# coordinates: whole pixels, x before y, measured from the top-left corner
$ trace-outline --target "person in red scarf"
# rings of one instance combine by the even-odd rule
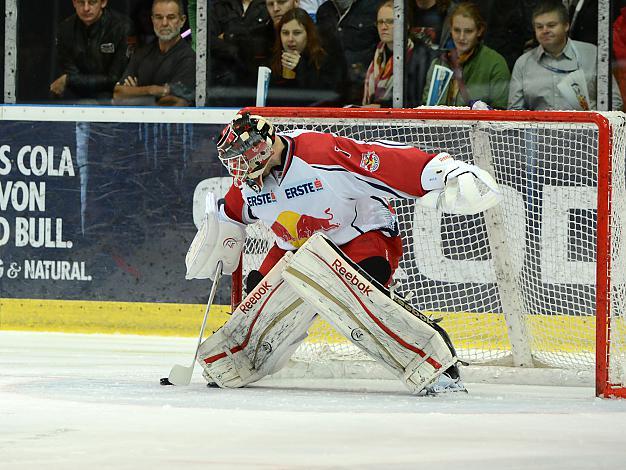
[[[373,59],[368,68],[364,82],[364,87],[362,105],[369,107],[391,107],[392,103],[393,87],[393,33],[394,23],[393,0],[387,0],[378,7],[376,24],[380,40],[375,50]],[[413,51],[413,43],[409,38],[407,45],[405,60],[409,64]]]
[[[444,53],[432,62],[428,75],[423,97],[426,102],[435,65],[445,66],[453,72],[452,78],[437,104],[451,106],[470,106],[472,102],[480,100],[493,108],[506,109],[508,101],[508,90],[511,75],[505,60],[500,54],[482,43],[486,28],[486,24],[476,5],[471,2],[464,2],[457,5],[453,10],[450,16],[451,33],[454,44],[454,48]]]

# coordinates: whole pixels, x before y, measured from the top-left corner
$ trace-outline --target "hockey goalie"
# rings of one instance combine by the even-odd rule
[[[390,198],[411,198],[421,205],[449,213],[474,214],[495,206],[502,196],[492,175],[472,164],[457,161],[447,153],[430,154],[407,144],[385,141],[363,142],[332,134],[303,130],[281,133],[264,117],[242,113],[223,129],[217,143],[219,157],[233,178],[233,184],[221,202],[209,196],[205,219],[186,256],[187,278],[213,278],[219,261],[226,275],[235,271],[245,239],[245,225],[261,221],[271,228],[276,240],[258,269],[248,273],[245,297],[225,325],[199,345],[197,359],[208,382],[221,387],[242,387],[282,368],[307,335],[307,330],[318,314],[340,333],[398,377],[414,394],[465,391],[455,350],[445,330],[400,299],[391,295],[388,288],[403,252],[397,217],[389,202]]]

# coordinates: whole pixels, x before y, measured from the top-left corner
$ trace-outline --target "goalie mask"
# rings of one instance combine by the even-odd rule
[[[261,191],[263,184],[262,177],[272,154],[272,148],[275,138],[273,125],[261,117],[245,113],[236,116],[234,120],[224,128],[217,143],[218,153],[219,158],[234,179],[234,184],[240,188],[244,183],[257,193]]]

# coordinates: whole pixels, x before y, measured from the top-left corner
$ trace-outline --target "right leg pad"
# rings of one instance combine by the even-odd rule
[[[283,276],[305,301],[347,338],[398,376],[412,392],[417,393],[433,382],[445,371],[458,362],[455,351],[443,330],[419,312],[414,312],[407,306],[391,298],[388,291],[362,271],[322,235],[316,234],[303,245],[293,257],[283,272]]]
[[[308,329],[315,316],[315,312],[304,302],[282,278],[281,274],[284,267],[292,255],[288,253],[246,297],[236,309],[226,324],[202,343],[199,349],[197,360],[204,369],[207,380],[215,382],[221,387],[235,388],[244,386],[278,370],[284,365],[300,343],[306,338]]]

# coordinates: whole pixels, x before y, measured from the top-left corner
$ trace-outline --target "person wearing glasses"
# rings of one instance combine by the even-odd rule
[[[195,101],[195,77],[196,73],[195,54],[190,44],[181,38],[180,32],[186,20],[181,0],[154,0],[152,7],[152,23],[158,40],[139,49],[133,55],[122,77],[114,88],[114,100],[116,104],[133,105],[188,106]]]
[[[61,74],[50,84],[50,91],[54,97],[75,102],[87,100],[105,100],[110,103],[114,86],[121,76],[127,64],[136,40],[130,19],[123,15],[107,8],[107,0],[72,0],[75,14],[67,18],[60,24],[56,40],[57,56]]]
[[[508,108],[515,110],[596,110],[597,47],[589,43],[573,40],[567,37],[570,27],[567,9],[560,0],[547,0],[540,3],[533,12],[532,19],[535,35],[539,45],[521,56],[516,62],[513,69],[509,92]],[[622,110],[623,101],[614,77],[613,82],[611,103],[614,110]]]
[[[392,107],[393,89],[393,41],[394,23],[393,0],[386,0],[378,7],[376,25],[380,41],[375,49],[373,59],[368,68],[366,74],[364,84],[362,105],[366,107]],[[405,62],[409,67],[408,83],[412,84],[410,63],[413,55],[413,41],[408,38],[405,58]]]

